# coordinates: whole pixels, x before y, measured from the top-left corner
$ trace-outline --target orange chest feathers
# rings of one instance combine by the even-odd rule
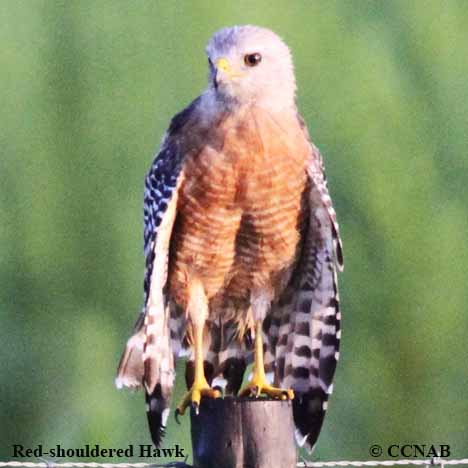
[[[257,112],[256,116],[234,121],[230,119],[223,120],[201,148],[188,154],[184,169],[184,181],[180,188],[175,225],[172,237],[169,267],[169,282],[171,294],[180,305],[186,306],[189,279],[195,277],[201,280],[208,298],[221,304],[227,301],[248,302],[252,288],[267,288],[277,295],[297,260],[303,226],[306,217],[305,196],[307,185],[306,167],[310,152],[309,145],[295,119],[279,123],[268,116]]]

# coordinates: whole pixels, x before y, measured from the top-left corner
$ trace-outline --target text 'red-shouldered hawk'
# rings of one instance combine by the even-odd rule
[[[226,394],[238,394],[247,364],[254,362],[252,377],[239,394],[292,399],[297,441],[313,448],[322,424],[337,362],[340,336],[340,316],[336,273],[343,265],[341,244],[335,214],[326,184],[320,153],[310,140],[295,103],[295,80],[290,50],[271,30],[253,26],[236,26],[218,31],[208,43],[209,85],[205,92],[173,118],[145,181],[144,214],[144,237],[146,264],[144,308],[120,362],[116,383],[118,387],[145,387],[149,425],[154,443],[159,444],[166,423],[175,376],[175,360],[184,352],[189,355],[185,377],[189,390],[175,412],[181,414],[191,404],[198,408],[201,397],[220,397],[222,388]]]

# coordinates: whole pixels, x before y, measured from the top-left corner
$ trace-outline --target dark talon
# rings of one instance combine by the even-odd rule
[[[176,408],[174,415],[176,421],[179,426],[181,424],[179,420],[179,417],[181,413],[180,412],[178,408]]]
[[[198,416],[199,414],[199,404],[195,402],[192,403],[192,407],[194,410],[196,415]]]

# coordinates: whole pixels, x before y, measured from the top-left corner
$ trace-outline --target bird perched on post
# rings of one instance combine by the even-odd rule
[[[253,361],[253,376],[239,394],[292,399],[297,441],[310,447],[314,445],[322,423],[337,361],[340,336],[340,316],[336,274],[343,264],[341,243],[335,214],[326,184],[320,153],[310,140],[304,122],[297,112],[295,97],[296,86],[290,51],[281,39],[270,30],[254,26],[235,26],[217,31],[208,44],[209,83],[207,89],[184,110],[173,118],[145,181],[144,212],[144,247],[146,260],[144,308],[121,359],[116,382],[118,387],[145,387],[149,427],[154,443],[159,445],[166,422],[175,375],[174,363],[182,350],[190,352],[185,374],[188,391],[175,412],[182,414],[189,405],[198,406],[202,397],[218,398],[221,394],[212,382],[222,376],[226,393],[238,394],[247,364]]]

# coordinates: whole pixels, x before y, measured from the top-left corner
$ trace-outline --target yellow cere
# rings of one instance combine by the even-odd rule
[[[229,74],[229,73],[231,69],[230,65],[227,59],[225,58],[221,58],[217,60],[216,65],[217,69],[224,71],[224,72]]]

